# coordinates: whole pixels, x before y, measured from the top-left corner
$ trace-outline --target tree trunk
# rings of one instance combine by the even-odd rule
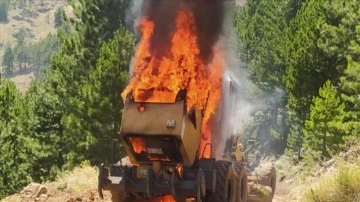
[[[325,124],[325,132],[323,137],[323,141],[322,156],[322,160],[324,160],[327,155],[325,154],[327,154],[326,150],[327,138],[327,124]]]

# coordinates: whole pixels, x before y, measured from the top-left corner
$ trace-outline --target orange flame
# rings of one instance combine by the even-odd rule
[[[145,143],[143,139],[139,137],[129,137],[130,142],[133,147],[134,152],[140,154],[142,152],[146,152],[146,148]]]
[[[202,128],[203,135],[203,139],[200,145],[200,151],[203,151],[206,144],[211,142],[211,135],[209,119],[214,115],[221,95],[221,84],[222,66],[220,61],[215,57],[212,63],[207,66],[205,61],[200,56],[200,50],[196,33],[196,28],[193,14],[183,9],[178,12],[176,23],[176,30],[172,37],[171,52],[167,55],[160,58],[153,56],[155,55],[150,49],[150,42],[156,25],[146,17],[143,17],[139,26],[142,33],[142,37],[135,55],[134,66],[134,72],[131,81],[122,94],[123,99],[131,92],[135,100],[147,102],[174,102],[177,93],[181,90],[187,89],[186,101],[188,110],[193,106],[204,111],[203,124]],[[210,157],[211,149],[206,149],[204,157]]]
[[[149,102],[175,102],[176,95],[181,90],[186,89],[186,101],[188,110],[194,106],[204,111],[204,115],[202,125],[202,139],[200,144],[199,156],[204,150],[206,144],[211,143],[211,119],[215,113],[221,96],[221,84],[222,66],[220,58],[216,52],[213,60],[210,64],[201,57],[200,53],[199,42],[196,33],[197,32],[193,14],[185,9],[181,9],[177,14],[175,31],[172,35],[169,52],[161,57],[157,56],[156,52],[150,48],[151,41],[156,24],[146,17],[142,18],[139,25],[142,35],[141,39],[134,57],[134,71],[130,83],[122,93],[123,100],[130,92],[136,101]],[[211,150],[209,146],[201,157],[211,158]],[[166,196],[156,201],[176,201],[170,196]],[[137,150],[142,152],[142,149]]]
[[[160,197],[156,197],[149,201],[150,202],[176,202],[176,201],[173,197],[172,195],[167,195]]]
[[[140,137],[129,137],[129,139],[133,148],[134,152],[140,154],[142,152],[147,152],[146,144],[145,144],[144,140]],[[150,155],[152,154],[147,154],[147,158],[152,161],[171,161],[169,157],[164,157],[160,158],[156,156]]]

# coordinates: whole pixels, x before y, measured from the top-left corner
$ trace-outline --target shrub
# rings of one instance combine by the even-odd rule
[[[332,202],[352,202],[359,201],[360,197],[360,166],[353,166],[350,168],[343,168],[346,166],[342,166],[339,170],[335,175],[327,176],[321,181],[319,185],[310,190],[306,193],[304,201],[309,202],[319,202],[323,201]]]
[[[8,16],[9,2],[8,0],[0,0],[0,22],[7,22],[8,20]]]

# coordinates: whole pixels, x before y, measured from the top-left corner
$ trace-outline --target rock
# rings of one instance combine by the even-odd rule
[[[14,20],[21,21],[25,21],[25,18],[23,16],[19,15],[16,15],[12,17]]]
[[[41,194],[40,196],[35,198],[34,201],[46,201],[49,197],[49,196],[45,194]]]
[[[47,192],[47,191],[46,187],[38,183],[36,183],[32,182],[23,189],[20,193],[21,197],[28,198],[39,198],[42,194],[46,194]]]
[[[41,185],[40,186],[37,190],[35,195],[36,197],[40,197],[42,194],[46,194],[47,192],[47,190],[45,186]]]
[[[332,166],[335,162],[335,160],[333,159],[331,159],[326,162],[324,164],[325,167],[328,167]]]
[[[72,197],[71,197],[67,200],[65,201],[67,202],[76,202],[74,198]]]

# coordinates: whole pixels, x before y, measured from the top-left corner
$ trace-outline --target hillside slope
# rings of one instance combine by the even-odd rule
[[[55,0],[47,1],[37,0],[33,0],[31,4],[30,3],[23,8],[19,8],[12,3],[8,14],[8,23],[0,23],[0,73],[2,70],[2,59],[6,45],[9,44],[13,47],[16,45],[16,38],[13,36],[23,27],[26,31],[26,38],[25,40],[27,44],[34,43],[39,41],[45,38],[50,33],[56,33],[56,29],[54,26],[54,14],[58,8],[63,7],[67,13],[71,13],[71,7],[68,5],[67,0]],[[33,74],[30,69],[30,72],[23,72],[22,75],[15,75],[10,78],[16,85],[21,92],[25,92],[30,85],[31,81],[35,78]]]
[[[275,161],[275,165],[277,169],[277,184],[276,191],[273,202],[289,202],[316,201],[316,197],[325,197],[321,194],[329,195],[325,191],[334,191],[331,189],[337,189],[338,184],[325,184],[331,180],[337,180],[339,175],[343,172],[343,167],[352,168],[358,168],[360,161],[360,145],[357,144],[352,146],[346,151],[328,161],[321,164],[306,165],[306,163],[302,162],[294,166],[288,157],[283,156]],[[57,180],[53,182],[48,182],[41,184],[47,189],[46,193],[37,197],[25,197],[26,193],[22,192],[9,196],[1,201],[2,202],[35,201],[61,202],[84,201],[103,201],[107,202],[111,201],[111,196],[109,192],[104,191],[105,200],[101,200],[97,191],[98,173],[97,168],[90,166],[87,161],[70,172],[66,172],[57,177]],[[315,198],[309,198],[309,193],[314,189]],[[359,175],[356,179],[360,179]]]
[[[68,10],[70,8],[66,0],[55,0],[49,1],[33,0],[34,3],[28,5],[24,8],[15,8],[11,5],[8,15],[9,22],[5,23],[0,23],[0,40],[5,44],[9,42],[13,45],[15,45],[15,38],[13,35],[22,27],[26,29],[29,37],[28,40],[29,43],[33,42],[38,41],[45,38],[49,33],[55,33],[56,29],[54,26],[54,14],[58,8],[63,7]]]

